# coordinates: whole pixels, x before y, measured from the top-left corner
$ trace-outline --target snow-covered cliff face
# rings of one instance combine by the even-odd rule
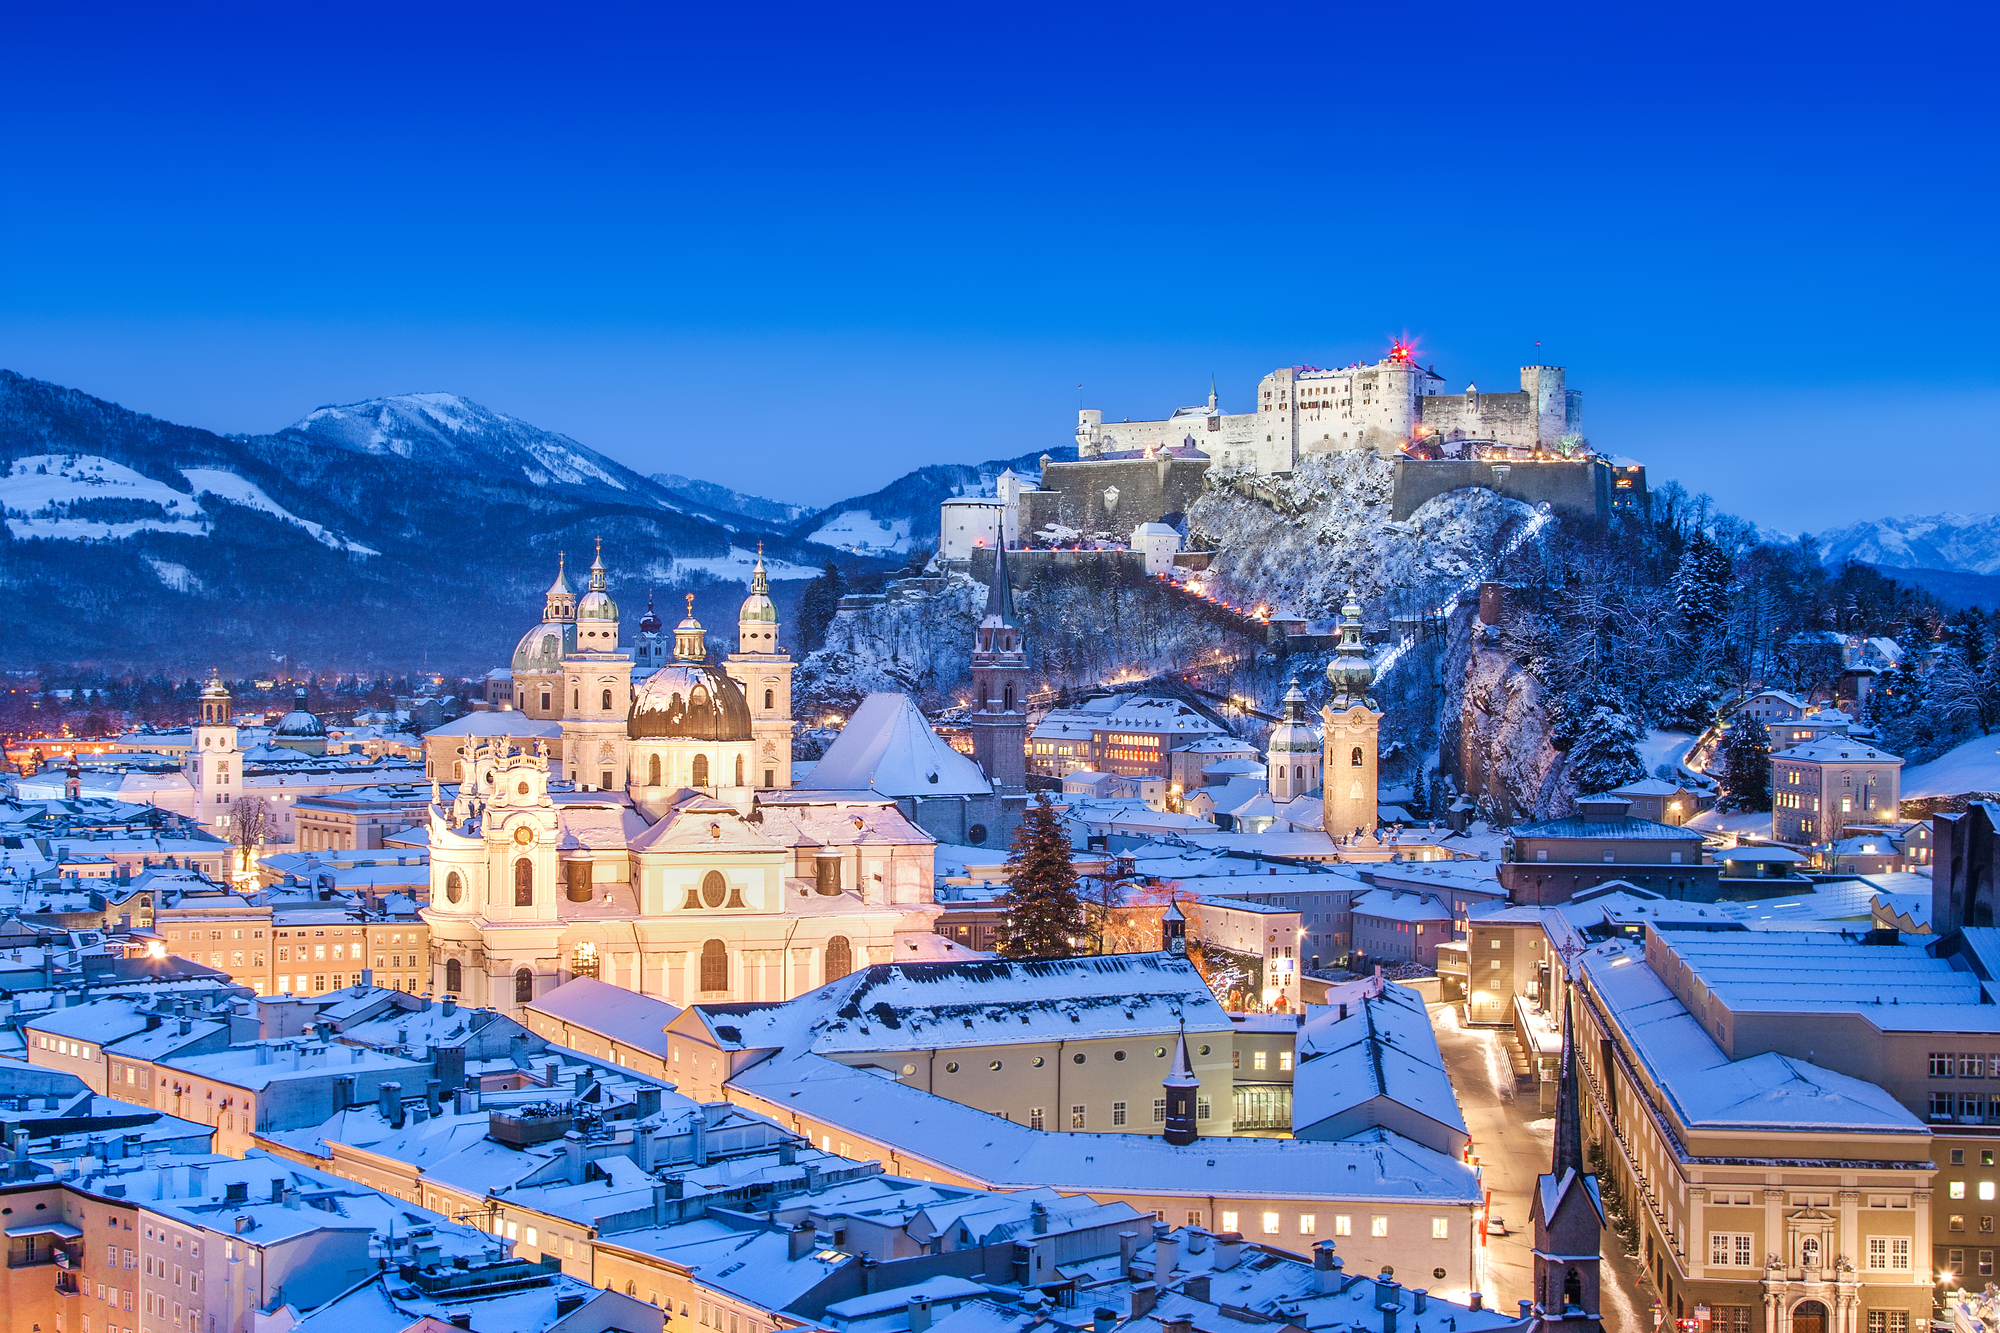
[[[1530,507],[1478,488],[1451,492],[1425,503],[1405,522],[1392,521],[1393,463],[1369,451],[1353,450],[1308,457],[1289,479],[1258,479],[1251,497],[1223,484],[1210,487],[1189,513],[1192,545],[1216,548],[1211,577],[1230,600],[1263,601],[1298,615],[1317,618],[1334,615],[1350,588],[1361,596],[1376,616],[1435,605],[1483,569],[1511,531],[1534,516]]]
[[[1464,669],[1446,671],[1446,682],[1457,682],[1456,709],[1446,715],[1457,723],[1446,732],[1455,752],[1442,755],[1446,772],[1455,769],[1460,791],[1493,798],[1495,817],[1505,824],[1545,819],[1569,812],[1576,794],[1564,771],[1563,756],[1550,745],[1552,720],[1543,701],[1541,685],[1510,654],[1496,647],[1472,645],[1450,655],[1453,667],[1462,659]],[[1462,638],[1473,617],[1463,614],[1456,635]]]
[[[868,692],[907,691],[928,709],[949,705],[946,692],[969,674],[972,640],[988,594],[985,586],[958,575],[930,596],[892,597],[876,605],[838,612],[830,623],[823,646],[805,659],[795,676],[795,713],[806,722],[830,712],[845,714]]]

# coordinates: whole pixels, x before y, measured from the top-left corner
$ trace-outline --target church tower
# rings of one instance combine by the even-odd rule
[[[1179,1037],[1172,1066],[1162,1083],[1166,1096],[1166,1106],[1163,1138],[1167,1143],[1179,1146],[1194,1142],[1198,1135],[1197,1100],[1199,1081],[1192,1072],[1184,1032]]]
[[[188,771],[189,780],[194,789],[196,817],[204,831],[223,834],[230,823],[230,807],[241,794],[242,773],[237,731],[232,719],[231,696],[213,668],[201,692]]]
[[[1026,690],[1028,673],[1024,640],[1017,620],[1003,545],[997,548],[985,614],[977,629],[971,661],[975,694],[974,711],[967,717],[973,741],[973,756],[996,788],[1025,790]]]
[[[1575,1034],[1570,996],[1566,989],[1557,1110],[1551,1173],[1540,1176],[1531,1207],[1534,1242],[1534,1313],[1529,1330],[1560,1330],[1564,1333],[1604,1333],[1600,1312],[1600,1233],[1605,1224],[1597,1178],[1585,1171],[1575,1059]]]
[[[1267,746],[1267,780],[1269,793],[1274,801],[1287,802],[1320,790],[1323,757],[1321,729],[1306,719],[1306,698],[1295,676],[1283,700],[1283,719],[1273,731]]]
[[[563,662],[566,710],[562,719],[564,764],[568,778],[579,786],[612,791],[624,790],[627,782],[626,720],[631,704],[632,657],[619,648],[619,609],[608,593],[608,574],[602,558],[600,537],[590,574],[589,589],[575,605],[575,647]],[[553,604],[558,594],[552,589],[550,599]]]
[[[1323,727],[1323,828],[1328,835],[1337,839],[1357,835],[1373,838],[1378,824],[1378,781],[1379,729],[1383,714],[1367,692],[1375,677],[1368,660],[1359,602],[1351,594],[1343,609],[1335,660],[1325,669],[1334,696],[1321,712]]]
[[[790,789],[793,730],[791,680],[796,664],[781,646],[779,614],[769,594],[769,583],[760,542],[749,595],[740,608],[737,651],[726,658],[723,669],[742,686],[750,711],[753,742],[753,785],[762,790]]]

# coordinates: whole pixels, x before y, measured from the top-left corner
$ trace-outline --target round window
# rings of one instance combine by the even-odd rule
[[[913,1076],[916,1072],[917,1067],[912,1063],[906,1063],[902,1069],[902,1075],[906,1077]]]
[[[1044,1057],[1038,1056],[1032,1058],[1032,1067],[1037,1068],[1044,1067],[1045,1063]]]
[[[1446,1270],[1441,1267],[1433,1269],[1433,1278],[1436,1280],[1443,1280],[1446,1276]]]
[[[720,871],[710,871],[704,877],[701,889],[701,898],[704,905],[710,909],[722,907],[727,899],[728,893],[726,881]]]
[[[1084,1063],[1086,1058],[1084,1053],[1078,1053],[1072,1055],[1073,1063],[1080,1064]]]
[[[1122,1061],[1126,1059],[1126,1052],[1122,1050],[1114,1051],[1114,1060],[1118,1061]]]
[[[525,781],[518,782],[517,791],[519,795],[525,796],[530,793],[530,787],[529,783]]]
[[[1211,1046],[1204,1044],[1198,1047],[1198,1054],[1205,1056],[1211,1053]]]
[[[994,1060],[989,1063],[989,1071],[1000,1071],[1002,1068],[1002,1062],[998,1060]]]
[[[987,838],[989,832],[983,824],[973,824],[967,831],[967,839],[970,844],[976,846],[983,845]]]
[[[1167,1049],[1164,1047],[1158,1047],[1155,1052],[1156,1058],[1164,1058],[1167,1054]]]
[[[445,888],[448,901],[455,903],[461,900],[463,892],[463,886],[461,878],[457,871],[453,871],[448,874]]]
[[[958,1072],[959,1066],[957,1062],[949,1062],[946,1066],[946,1073],[954,1073]]]

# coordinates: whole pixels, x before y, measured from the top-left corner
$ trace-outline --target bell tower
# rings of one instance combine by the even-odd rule
[[[1177,1146],[1192,1143],[1198,1137],[1197,1096],[1200,1080],[1192,1073],[1184,1032],[1178,1038],[1172,1067],[1162,1081],[1167,1101],[1163,1137],[1166,1142]]]
[[[619,648],[619,609],[608,593],[608,576],[599,540],[586,594],[576,603],[577,647],[564,660],[563,760],[569,779],[580,787],[622,792],[627,784],[628,749],[625,724],[632,704],[632,656]]]
[[[237,731],[232,719],[231,697],[214,668],[200,695],[188,775],[195,794],[197,820],[206,831],[220,833],[228,827],[231,806],[242,794],[241,760]]]
[[[1605,1223],[1597,1179],[1585,1171],[1575,1059],[1574,1019],[1570,996],[1566,989],[1556,1122],[1551,1173],[1540,1176],[1531,1205],[1534,1241],[1534,1314],[1528,1326],[1529,1330],[1560,1330],[1564,1333],[1603,1333],[1600,1300],[1600,1232]]]
[[[1378,787],[1379,731],[1383,713],[1367,693],[1375,677],[1369,661],[1358,600],[1351,594],[1343,609],[1335,660],[1325,668],[1333,696],[1321,713],[1323,738],[1322,788],[1323,826],[1328,835],[1337,839],[1352,836],[1373,838],[1378,824]]]
[[[722,668],[742,686],[751,717],[753,754],[752,785],[763,790],[790,788],[793,732],[791,681],[796,664],[780,643],[780,618],[770,595],[761,541],[748,596],[740,608],[737,650],[726,658]]]
[[[1026,692],[1028,673],[1024,639],[1015,613],[1004,544],[997,548],[985,614],[977,629],[971,661],[975,695],[974,708],[968,719],[973,741],[973,755],[996,788],[1025,790]]]

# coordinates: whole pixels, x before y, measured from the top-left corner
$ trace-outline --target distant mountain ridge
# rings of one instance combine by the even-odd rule
[[[677,496],[693,501],[710,510],[768,524],[789,528],[808,512],[808,507],[746,494],[715,483],[668,473],[654,473],[650,479]]]
[[[1851,560],[1887,569],[1940,571],[1982,575],[2000,574],[2000,514],[1972,514],[1945,513],[1926,516],[1909,516],[1871,520],[1819,533],[1824,561],[1832,565]]]
[[[921,546],[935,548],[939,535],[941,502],[956,496],[991,494],[998,477],[1010,468],[1032,480],[1039,477],[1042,457],[1071,462],[1078,456],[1075,444],[1064,444],[1009,459],[990,460],[976,464],[937,464],[915,469],[878,490],[828,506],[799,522],[791,531],[795,538],[862,554],[880,556],[901,555]]]

